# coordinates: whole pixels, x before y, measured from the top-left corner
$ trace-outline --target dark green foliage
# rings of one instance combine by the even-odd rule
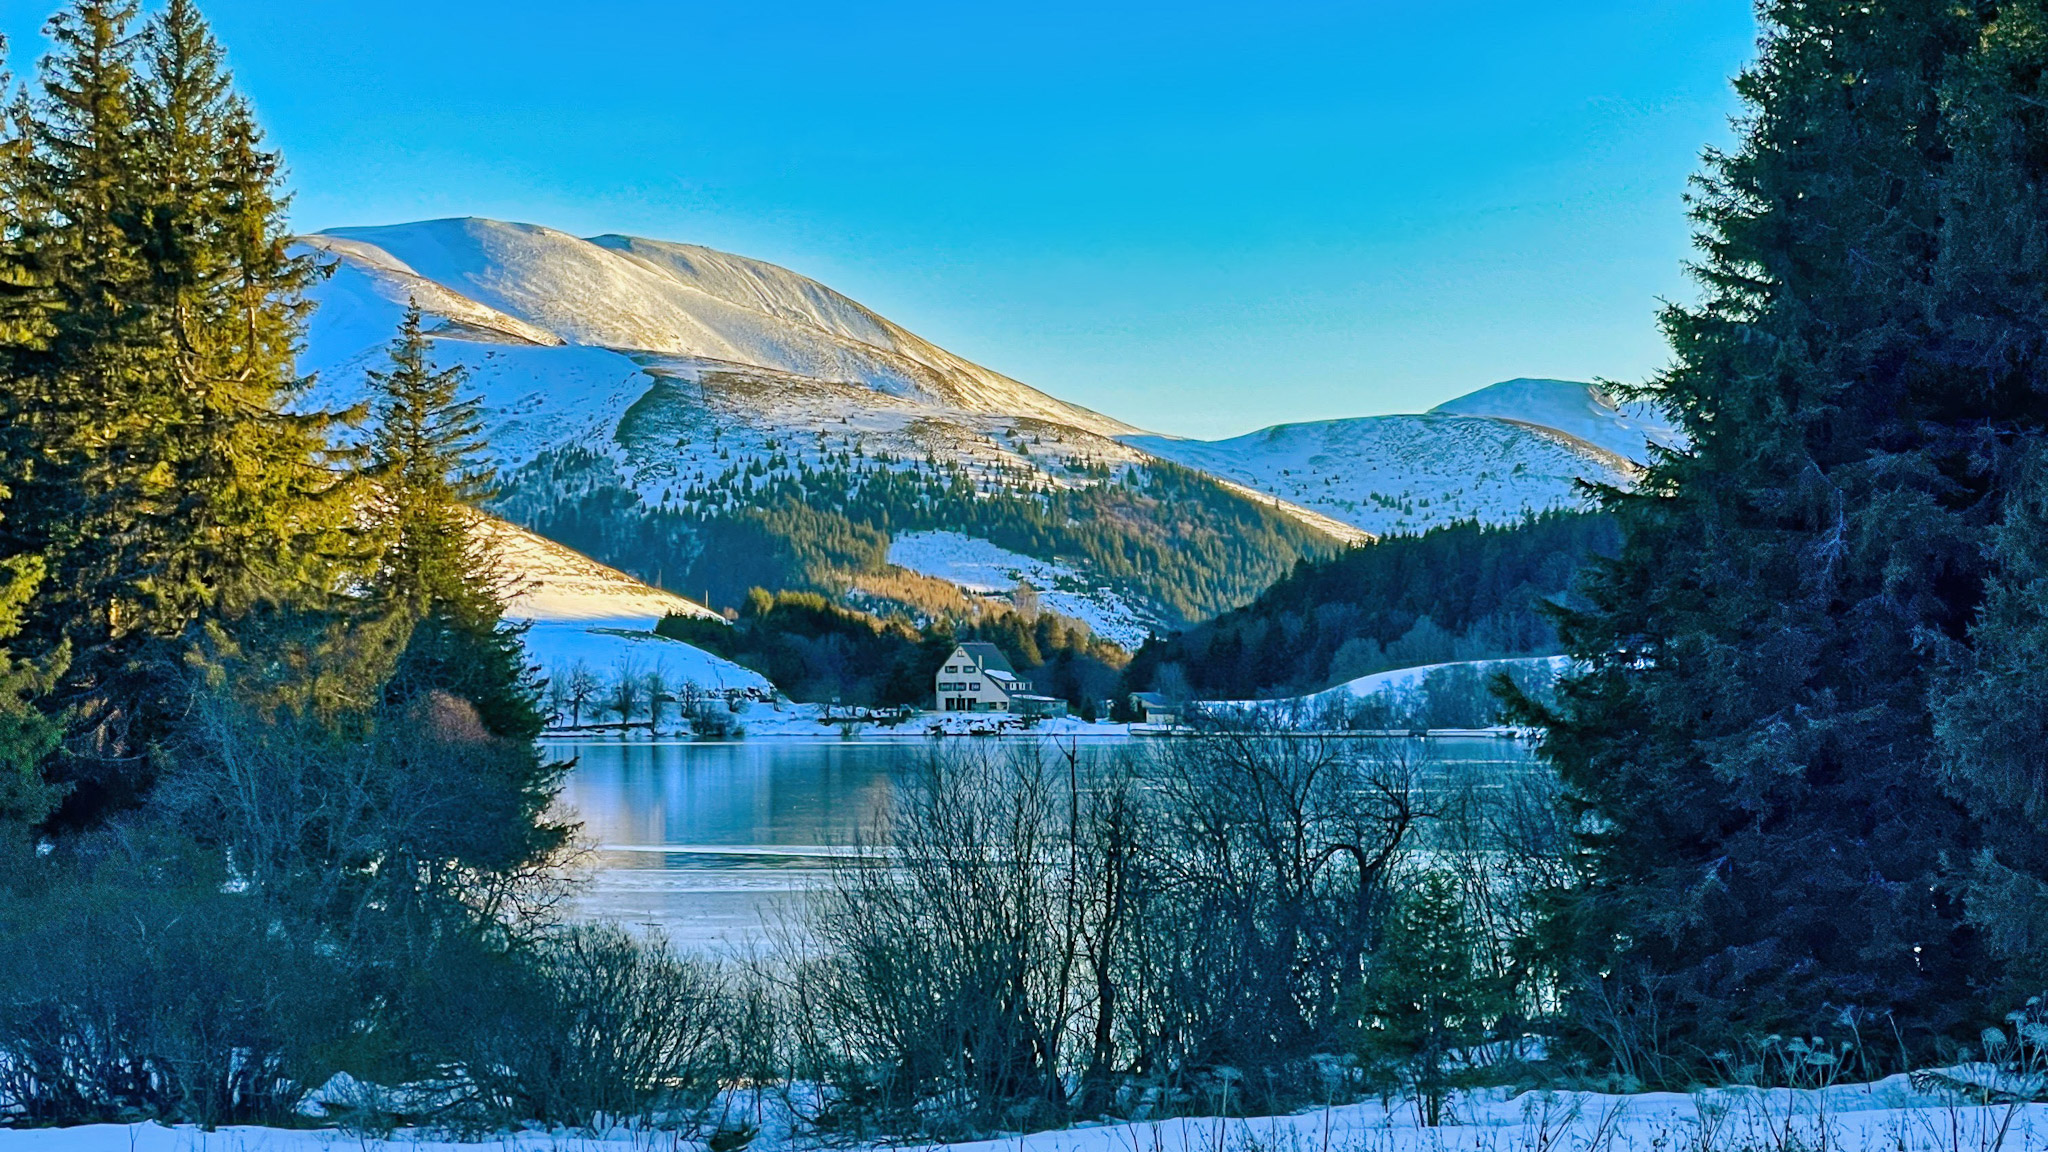
[[[794,699],[876,707],[903,705],[932,706],[935,674],[959,641],[981,640],[997,644],[1038,693],[1066,698],[1079,710],[1106,696],[1114,681],[1122,650],[1093,638],[1085,628],[1046,612],[1029,619],[1015,612],[995,611],[957,624],[944,620],[922,631],[901,618],[884,618],[838,605],[815,593],[755,590],[749,594],[733,624],[699,617],[668,616],[657,624],[657,633],[686,642],[758,671]]]
[[[69,847],[57,859],[0,862],[0,1090],[11,1109],[0,1122],[25,1125],[129,1121],[143,1116],[207,1126],[242,1121],[289,1123],[307,1080],[321,1072],[305,1058],[333,1035],[348,978],[339,956],[278,930],[271,910],[253,898],[223,896],[220,857],[173,833],[157,831]]]
[[[1967,648],[1957,645],[1948,656],[1954,673],[1937,681],[1934,693],[1935,732],[1953,793],[1983,818],[1983,845],[1961,878],[1970,917],[1989,949],[2011,966],[2005,989],[2016,998],[2048,984],[2048,840],[2041,831],[2048,822],[2048,670],[2048,466],[2038,450],[2018,468],[2018,487],[2007,496],[2004,517],[1993,537],[1994,572]]]
[[[1164,672],[1178,691],[1213,700],[1297,695],[1377,671],[1451,661],[1554,654],[1562,649],[1542,606],[1565,596],[1578,569],[1589,557],[1611,552],[1617,542],[1613,521],[1604,516],[1553,511],[1501,528],[1467,521],[1413,536],[1393,536],[1329,559],[1305,560],[1253,602],[1170,638],[1150,641],[1133,659],[1125,681],[1127,691],[1151,690]]]
[[[197,632],[326,583],[343,507],[323,461],[329,417],[284,412],[300,385],[291,362],[306,310],[300,294],[317,272],[308,258],[288,256],[278,157],[265,151],[249,110],[230,89],[219,50],[188,0],[175,0],[138,30],[129,0],[78,0],[50,23],[54,52],[43,64],[36,92],[14,105],[0,149],[0,197],[10,209],[0,243],[10,306],[0,329],[0,481],[7,491],[0,559],[37,557],[47,577],[23,615],[17,653],[64,669],[45,707],[67,715],[70,753],[54,763],[69,784],[68,819],[77,822],[136,799],[149,777],[146,751],[171,722],[177,663]]]
[[[484,462],[479,401],[459,395],[467,377],[461,366],[435,370],[417,303],[409,305],[390,349],[390,368],[367,373],[374,419],[365,474],[371,485],[370,517],[383,551],[373,587],[381,600],[414,612],[435,611],[472,621],[499,615],[492,579],[492,562],[469,507],[493,495],[493,480]]]
[[[1506,981],[1483,969],[1481,941],[1468,918],[1467,898],[1454,877],[1437,872],[1406,881],[1359,996],[1361,1004],[1357,1049],[1368,1076],[1381,1090],[1413,1098],[1421,1125],[1436,1126],[1446,1122],[1449,1097],[1455,1089],[1477,1083],[1474,1050],[1493,1039],[1495,1026],[1512,1009]]]
[[[460,395],[466,376],[459,367],[436,371],[417,305],[409,307],[391,349],[391,368],[369,373],[375,421],[368,448],[368,530],[380,548],[380,561],[367,586],[376,610],[396,618],[407,637],[384,694],[397,704],[436,692],[448,692],[474,705],[485,727],[495,735],[531,740],[545,724],[533,670],[527,665],[519,626],[501,621],[503,577],[484,524],[472,506],[493,492],[493,476],[484,460],[478,401]],[[537,753],[531,770],[537,780],[549,777]]]
[[[1563,616],[1562,636],[1588,669],[1565,683],[1546,747],[1582,812],[1588,879],[1562,896],[1550,926],[1567,978],[1587,973],[1577,1005],[1616,1059],[1647,1079],[1677,1080],[1746,1033],[1804,1032],[1850,1008],[1890,1015],[1904,1059],[1922,1059],[1980,1015],[1976,992],[1999,974],[1943,874],[1976,854],[1971,815],[1946,791],[1930,698],[1940,649],[1966,643],[1984,597],[1987,534],[2004,514],[2015,443],[2038,438],[2048,420],[2042,182],[2048,159],[2039,85],[2048,56],[2038,3],[1905,3],[1765,3],[1763,56],[1737,83],[1750,111],[1737,152],[1711,155],[1696,198],[1703,302],[1664,313],[1677,361],[1649,390],[1691,436],[1692,449],[1657,461],[1635,494],[1604,494],[1625,541],[1583,588],[1591,606]]]
[[[786,500],[767,507],[747,508],[699,522],[693,532],[697,558],[685,571],[684,584],[715,605],[737,605],[752,588],[767,587],[800,589],[835,594],[844,593],[850,575],[880,571],[886,563],[888,535],[835,513]]]
[[[682,493],[679,501],[653,506],[619,483],[608,462],[582,449],[567,449],[539,457],[512,476],[498,508],[517,522],[651,582],[733,608],[756,586],[840,594],[852,575],[882,568],[890,534],[935,529],[958,531],[1033,557],[1066,562],[1100,577],[1173,623],[1192,622],[1247,601],[1301,559],[1335,551],[1330,539],[1197,473],[1160,461],[1129,471],[1118,481],[1026,492],[986,487],[961,465],[846,457],[814,466],[771,454],[773,469],[758,459],[735,459],[722,476]]]

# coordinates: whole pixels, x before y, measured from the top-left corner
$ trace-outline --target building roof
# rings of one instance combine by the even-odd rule
[[[998,671],[1015,676],[1015,670],[999,647],[988,642],[964,642],[958,645],[959,650],[975,660],[984,671]]]
[[[1165,695],[1155,692],[1140,692],[1131,694],[1131,699],[1140,704],[1154,708],[1169,708],[1174,705]]]

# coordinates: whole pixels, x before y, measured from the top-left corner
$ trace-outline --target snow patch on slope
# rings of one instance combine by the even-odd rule
[[[541,622],[530,627],[523,638],[530,657],[550,679],[561,677],[580,665],[607,684],[622,674],[637,676],[658,673],[669,686],[694,685],[701,689],[771,689],[768,679],[758,673],[686,643],[657,635],[648,629],[651,623],[643,619],[608,622]]]
[[[924,531],[893,537],[887,556],[888,563],[955,584],[965,590],[986,595],[1007,596],[1022,582],[1032,585],[1043,609],[1086,623],[1094,633],[1134,651],[1151,632],[1152,622],[1112,588],[1093,586],[1072,568],[1006,550],[989,541],[950,531]]]
[[[1436,406],[1431,413],[1489,417],[1518,421],[1558,430],[1639,465],[1647,461],[1647,446],[1676,447],[1685,439],[1667,416],[1648,403],[1621,401],[1596,384],[1548,379],[1520,378],[1498,383]]]
[[[1579,478],[1624,485],[1628,479],[1620,464],[1603,453],[1575,449],[1568,439],[1501,419],[1441,414],[1372,417],[1282,425],[1218,442],[1151,436],[1125,437],[1124,443],[1295,503],[1374,535],[1419,531],[1469,517],[1492,523],[1514,522],[1528,512],[1580,506]]]
[[[555,542],[496,518],[479,516],[478,525],[512,580],[512,592],[506,601],[505,615],[512,619],[553,622],[637,620],[646,629],[665,615],[716,618],[716,613],[689,599],[651,586]]]

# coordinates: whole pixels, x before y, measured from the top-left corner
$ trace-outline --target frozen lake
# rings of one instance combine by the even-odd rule
[[[814,741],[778,738],[733,743],[548,741],[547,748],[578,759],[563,788],[561,805],[583,823],[583,840],[593,849],[591,878],[577,898],[577,914],[661,930],[685,947],[715,951],[756,941],[790,903],[821,878],[824,868],[888,805],[896,772],[920,758],[959,744],[924,740]],[[1511,741],[1486,738],[1443,738],[1429,741],[1438,771],[1498,780],[1530,765],[1528,749]],[[1084,756],[1147,747],[1148,741],[1096,740],[1081,742]]]

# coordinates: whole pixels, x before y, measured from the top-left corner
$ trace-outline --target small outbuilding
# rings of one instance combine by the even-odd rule
[[[1156,692],[1139,692],[1130,694],[1128,701],[1130,714],[1138,718],[1140,723],[1164,727],[1176,727],[1182,723],[1184,710],[1181,705]]]

